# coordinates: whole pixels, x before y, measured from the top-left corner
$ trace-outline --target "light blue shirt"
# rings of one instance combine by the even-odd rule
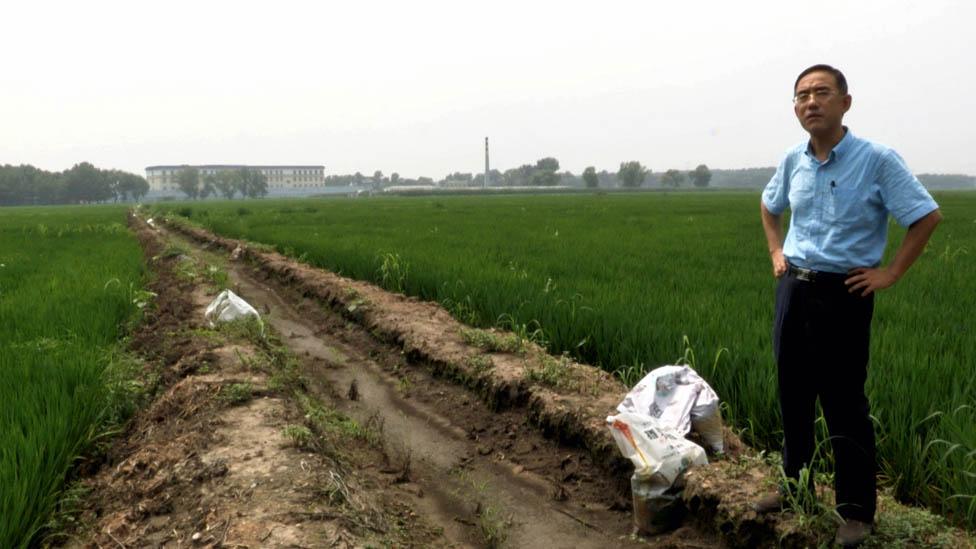
[[[877,267],[880,263],[886,243],[889,212],[905,228],[939,207],[895,151],[889,148],[855,136],[845,126],[846,134],[822,164],[813,154],[807,141],[789,150],[763,192],[762,201],[770,213],[778,215],[790,208],[791,217],[783,252],[790,264],[819,271],[842,273],[857,267]]]

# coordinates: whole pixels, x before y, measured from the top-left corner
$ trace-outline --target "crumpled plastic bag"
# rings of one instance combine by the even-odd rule
[[[208,306],[205,312],[205,316],[211,328],[215,326],[217,322],[227,322],[251,316],[255,317],[263,329],[263,323],[259,314],[250,304],[229,289],[221,292]]]
[[[633,463],[635,468],[634,485],[640,487],[641,498],[657,498],[666,492],[680,475],[691,466],[708,464],[705,449],[684,437],[693,428],[699,432],[707,445],[718,452],[723,450],[722,430],[718,396],[694,370],[687,366],[663,366],[652,371],[636,384],[617,407],[619,414],[607,417],[607,424],[621,453]]]
[[[647,491],[644,495],[651,497],[662,494],[672,485],[679,475],[693,465],[704,465],[708,463],[704,449],[672,429],[661,426],[659,420],[646,415],[623,412],[615,416],[608,416],[607,421],[613,437],[623,455],[635,465],[635,477],[641,480]]]
[[[660,427],[674,429],[683,437],[692,429],[701,434],[703,440],[710,449],[716,452],[724,451],[721,416],[719,408],[719,397],[704,380],[690,366],[680,366],[670,365],[657,368],[650,372],[632,388],[616,409],[620,412],[625,412],[650,416],[658,420]]]

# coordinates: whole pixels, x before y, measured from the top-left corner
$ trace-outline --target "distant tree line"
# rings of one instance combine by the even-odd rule
[[[141,176],[117,170],[101,170],[87,162],[82,162],[63,172],[49,172],[30,165],[0,165],[0,205],[19,205],[72,204],[95,203],[113,201],[139,200],[149,192],[149,186],[146,180]]]
[[[559,161],[552,157],[545,157],[533,163],[502,171],[495,169],[488,171],[488,186],[557,186],[596,188],[680,188],[685,186],[759,189],[765,186],[775,173],[775,167],[712,170],[705,164],[699,164],[695,169],[686,171],[671,168],[658,175],[638,161],[623,161],[616,172],[598,171],[592,166],[586,167],[580,176],[568,171],[560,171]],[[201,176],[192,168],[179,173],[177,184],[189,198],[205,198],[218,195],[232,199],[236,194],[251,198],[262,196],[268,193],[266,178],[257,170],[242,169]],[[325,176],[325,184],[329,186],[353,186],[378,190],[388,186],[480,187],[485,184],[485,173],[453,172],[438,180],[429,177],[405,178],[395,172],[388,176],[377,170],[370,176],[360,173]],[[950,174],[919,174],[919,178],[929,189],[976,188],[976,177]]]
[[[252,198],[262,197],[268,194],[267,178],[259,169],[243,168],[232,170],[225,170],[206,174],[201,177],[198,169],[193,167],[181,169],[176,177],[176,182],[179,189],[190,199],[203,199],[213,196],[220,196],[226,199],[232,199],[239,193],[241,197]]]
[[[487,173],[487,185],[492,186],[520,187],[525,186],[548,187],[560,185],[569,187],[606,188],[616,187],[633,188],[655,185],[678,187],[686,180],[698,187],[707,187],[712,175],[705,163],[687,173],[676,170],[669,170],[659,178],[654,178],[651,170],[637,161],[622,161],[617,172],[597,171],[594,166],[587,167],[580,176],[568,171],[560,171],[559,161],[552,157],[545,157],[532,164],[526,164],[503,171],[492,169]],[[360,173],[341,175],[332,175],[325,178],[326,185],[339,186],[363,186],[378,188],[392,185],[405,186],[476,187],[485,185],[485,173],[453,172],[438,180],[429,177],[403,178],[396,173],[387,178],[379,170],[371,177]]]
[[[976,189],[976,176],[972,176],[959,174],[920,174],[917,176],[927,189]]]
[[[657,174],[637,161],[623,161],[615,172],[588,167],[579,175],[560,170],[559,160],[546,156],[532,164],[526,164],[503,171],[493,169],[488,172],[488,186],[561,186],[595,188],[629,188],[650,187],[679,188],[687,184],[699,188],[712,187],[761,189],[775,173],[774,167],[711,170],[704,163],[689,171],[670,169]],[[63,172],[49,172],[30,165],[0,165],[0,205],[75,204],[139,200],[149,193],[149,185],[142,176],[121,171],[100,169],[87,162],[82,162]],[[268,195],[267,178],[258,170],[245,168],[201,175],[196,168],[181,170],[177,177],[177,185],[187,197],[193,199],[213,197],[233,198],[237,196],[255,198]],[[404,178],[395,172],[388,176],[377,170],[370,177],[361,173],[325,176],[325,185],[367,187],[377,190],[390,185],[407,186],[476,187],[484,184],[485,173],[453,172],[438,180],[428,177]],[[976,189],[976,177],[962,174],[918,174],[920,181],[929,189]]]
[[[712,186],[728,188],[761,188],[765,186],[775,173],[776,167],[760,167],[758,168],[730,169],[717,169],[712,171]]]
[[[489,173],[489,185],[524,186],[548,186],[561,185],[573,187],[598,188],[634,188],[654,186],[664,186],[679,187],[686,179],[697,187],[707,187],[711,179],[711,171],[704,163],[687,173],[676,170],[669,170],[659,177],[655,177],[652,170],[638,161],[622,161],[616,172],[599,171],[593,166],[586,167],[580,176],[567,171],[559,172],[559,164],[557,159],[548,157],[538,161],[535,165],[528,164],[499,173],[495,170]],[[472,181],[475,186],[482,184],[484,173],[480,174],[452,174],[438,184]]]

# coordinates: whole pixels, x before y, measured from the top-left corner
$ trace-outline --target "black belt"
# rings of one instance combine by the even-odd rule
[[[828,282],[833,283],[842,282],[850,276],[848,274],[813,270],[795,266],[790,264],[787,269],[787,273],[799,280],[810,282]]]

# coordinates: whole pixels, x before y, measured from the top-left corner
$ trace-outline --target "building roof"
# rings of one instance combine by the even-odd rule
[[[226,165],[222,164],[212,165],[164,165],[146,166],[146,171],[152,170],[165,169],[195,168],[202,169],[237,169],[244,168],[267,169],[324,169],[324,165],[232,165]]]

